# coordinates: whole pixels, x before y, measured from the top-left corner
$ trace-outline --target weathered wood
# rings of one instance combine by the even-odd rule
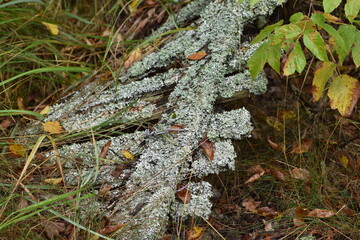
[[[247,1],[241,4],[236,0],[221,1],[194,0],[178,14],[179,26],[188,19],[198,18],[192,26],[193,30],[179,32],[158,52],[150,54],[132,66],[119,80],[123,85],[100,86],[93,84],[73,94],[52,107],[52,111],[44,121],[60,121],[67,131],[74,132],[96,128],[113,117],[118,121],[106,127],[117,127],[117,131],[125,130],[135,122],[143,122],[159,119],[155,127],[155,134],[150,135],[142,127],[123,135],[116,135],[93,142],[73,143],[58,148],[66,170],[66,185],[83,185],[91,183],[99,186],[107,183],[112,187],[109,198],[101,200],[98,206],[115,223],[123,222],[126,226],[118,231],[118,239],[161,239],[170,216],[174,219],[196,216],[207,218],[211,212],[211,185],[206,182],[192,182],[193,177],[200,177],[234,168],[234,160],[236,156],[231,140],[247,137],[252,129],[249,112],[244,108],[226,112],[213,108],[218,103],[223,102],[249,94],[262,94],[266,89],[266,79],[262,73],[253,82],[246,68],[246,62],[257,46],[243,48],[240,40],[245,24],[260,16],[270,14],[277,5],[278,0],[265,0],[258,3],[251,9]],[[214,157],[210,162],[199,145],[206,136],[214,143]],[[191,193],[191,199],[189,203],[184,204],[175,197],[179,183],[184,184]],[[98,159],[96,153],[110,140],[110,150],[106,156],[107,160]],[[206,51],[208,56],[196,61],[191,61],[186,57],[200,51]],[[121,156],[121,150],[127,149],[136,157],[136,161],[130,161]],[[173,134],[166,130],[177,124],[184,125],[184,131]],[[41,133],[41,126],[28,127],[28,133]],[[158,31],[166,31],[173,27],[170,22]],[[90,212],[86,201],[82,209],[84,213]],[[159,69],[168,69],[162,73],[158,73]],[[181,63],[174,68],[174,62]],[[136,80],[128,82],[129,78]]]

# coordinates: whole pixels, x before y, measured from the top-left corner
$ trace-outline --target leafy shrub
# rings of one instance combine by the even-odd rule
[[[324,12],[315,11],[310,15],[305,15],[300,12],[293,14],[290,18],[290,23],[283,25],[283,20],[266,27],[252,40],[251,44],[262,43],[253,56],[249,59],[248,63],[249,71],[254,79],[264,67],[267,62],[275,71],[283,76],[289,76],[294,74],[303,72],[307,64],[307,60],[303,50],[303,46],[318,59],[314,74],[312,85],[313,101],[316,102],[324,95],[325,87],[328,86],[327,96],[330,98],[330,105],[332,109],[338,109],[341,115],[346,117],[350,116],[355,105],[360,95],[360,82],[356,79],[346,74],[341,73],[341,67],[348,56],[351,56],[357,69],[360,65],[360,32],[354,24],[359,24],[360,20],[356,20],[360,9],[360,1],[356,0],[348,0],[344,8],[348,23],[343,23],[342,19],[336,17],[330,14],[334,10],[340,5],[341,0],[324,0],[323,3]]]

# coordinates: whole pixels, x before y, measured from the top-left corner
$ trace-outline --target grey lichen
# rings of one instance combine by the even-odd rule
[[[101,147],[109,140],[100,140],[95,143],[74,144],[62,147],[59,151],[61,156],[68,159],[82,158],[82,172],[76,172],[74,163],[66,162],[68,180],[86,179],[86,174],[93,171],[94,166],[98,166],[98,174],[95,183],[102,184],[108,183],[115,187],[125,184],[126,188],[111,209],[106,210],[109,218],[116,222],[123,222],[127,226],[118,232],[119,239],[160,239],[170,216],[174,218],[192,216],[208,217],[211,212],[211,186],[208,182],[192,183],[187,180],[192,177],[200,177],[226,170],[234,169],[234,160],[236,156],[231,140],[249,136],[252,129],[249,112],[245,109],[240,109],[215,113],[214,105],[218,99],[230,97],[243,90],[256,94],[264,93],[266,86],[266,78],[262,74],[253,81],[245,67],[249,55],[241,49],[240,40],[245,24],[259,16],[270,14],[277,5],[277,0],[259,2],[254,9],[250,9],[248,0],[241,4],[236,0],[221,1],[195,0],[179,14],[180,24],[186,16],[195,17],[200,13],[200,18],[193,23],[194,30],[181,31],[158,52],[150,54],[132,66],[118,81],[125,83],[119,87],[112,85],[101,88],[90,86],[85,90],[79,91],[55,106],[47,121],[60,119],[65,129],[74,131],[84,128],[91,128],[100,124],[121,111],[134,101],[154,92],[171,89],[165,104],[167,111],[163,111],[153,135],[139,129],[134,133],[111,138],[112,143],[105,163],[94,155],[94,146]],[[139,110],[134,112],[128,111],[118,117],[119,121],[129,121],[146,119],[156,111],[158,105],[150,101],[140,100],[135,105]],[[128,149],[138,156],[135,167],[128,169],[118,179],[110,176],[117,162],[124,161],[117,153],[122,149]],[[186,181],[192,195],[189,203],[185,204],[175,199],[178,184]],[[200,142],[207,136],[214,144],[214,159],[210,161],[199,146]],[[209,54],[201,60],[191,61],[186,57],[199,51],[205,51]],[[167,129],[176,124],[183,125],[183,131],[173,133]],[[171,27],[171,23],[165,25],[160,31],[166,31]],[[158,69],[166,69],[165,73],[157,73]],[[125,173],[130,177],[124,181]],[[170,68],[177,62],[177,68]],[[72,107],[77,110],[68,112]],[[136,80],[129,83],[129,79]]]

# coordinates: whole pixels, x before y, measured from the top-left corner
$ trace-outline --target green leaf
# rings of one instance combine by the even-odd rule
[[[355,64],[357,68],[360,66],[360,33],[358,30],[355,35],[355,40],[354,45],[352,51],[352,57]]]
[[[278,34],[282,35],[287,39],[292,39],[298,37],[303,31],[296,25],[291,23],[286,25],[279,27],[281,28],[276,29],[276,34]]]
[[[345,14],[346,16],[349,20],[351,23],[354,19],[354,18],[358,16],[360,8],[360,1],[358,0],[347,0],[347,3],[345,5]]]
[[[336,8],[339,6],[342,0],[323,0],[323,5],[325,13],[330,13]]]
[[[345,42],[344,40],[336,29],[329,25],[324,22],[324,16],[323,16],[319,13],[314,13],[311,18],[315,24],[316,23],[319,26],[323,28],[334,40],[336,44],[335,47],[336,51],[338,55],[340,64],[342,64],[348,53],[349,48],[347,47]]]
[[[342,37],[345,43],[346,48],[348,52],[348,54],[350,50],[353,44],[354,44],[355,38],[357,31],[355,26],[354,25],[344,24],[345,25],[341,25],[338,30],[339,33]]]
[[[268,58],[267,56],[267,61],[272,68],[279,74],[280,74],[280,66],[281,48],[281,44],[276,44],[278,45],[271,46],[269,47]]]
[[[323,94],[325,87],[325,86],[328,81],[333,75],[334,71],[336,67],[336,64],[332,62],[321,62],[316,68],[314,72],[314,78],[312,83],[312,87],[313,101],[315,102],[319,100]]]
[[[347,117],[351,115],[353,109],[357,102],[360,95],[360,82],[356,79],[347,75],[340,75],[333,80],[329,87],[328,95],[330,99],[330,105],[332,109],[337,109],[342,116]]]
[[[311,33],[309,32],[305,32],[303,39],[304,44],[316,57],[322,61],[328,61],[327,53],[326,51],[326,47],[322,38],[319,32],[315,31]]]
[[[268,46],[269,44],[267,40],[266,42],[261,45],[250,58],[248,61],[248,67],[252,77],[253,80],[259,73],[263,68],[267,60],[268,52]]]
[[[255,4],[259,2],[261,0],[250,0],[250,7],[253,8]]]
[[[296,23],[304,19],[305,17],[306,19],[306,15],[302,14],[304,13],[299,12],[294,14],[290,17],[290,22],[292,23]]]
[[[289,54],[286,60],[285,61],[283,69],[283,74],[286,76],[288,76],[292,74],[296,71],[300,74],[305,67],[306,65],[306,59],[302,49],[300,43],[297,41],[294,46],[294,47]]]
[[[254,44],[260,42],[267,37],[276,29],[283,24],[283,20],[280,20],[280,21],[274,24],[270,25],[266,27],[262,30],[260,32],[251,42],[250,44]]]

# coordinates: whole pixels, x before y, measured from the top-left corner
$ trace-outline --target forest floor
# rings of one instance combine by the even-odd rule
[[[235,142],[238,157],[236,161],[236,170],[205,178],[214,186],[217,195],[213,199],[213,214],[207,221],[195,219],[182,223],[181,233],[177,222],[172,223],[163,239],[174,239],[178,236],[188,239],[244,239],[360,239],[360,110],[357,105],[349,118],[343,118],[337,111],[330,109],[328,100],[324,99],[316,103],[312,102],[311,86],[312,78],[311,71],[307,74],[286,78],[280,76],[269,67],[264,67],[269,80],[267,93],[227,104],[221,107],[227,110],[245,107],[251,112],[254,127],[252,137]],[[71,90],[72,83],[85,84],[90,81],[105,81],[114,77],[124,64],[132,64],[130,52],[139,44],[170,15],[179,10],[181,5],[166,1],[146,0],[138,6],[133,3],[138,1],[124,1],[118,8],[126,9],[119,15],[108,15],[113,8],[109,7],[113,2],[109,1],[97,12],[89,13],[85,10],[93,8],[89,2],[78,6],[53,6],[43,18],[54,15],[59,16],[68,8],[77,9],[66,16],[77,16],[63,26],[57,25],[62,30],[70,31],[85,47],[75,44],[62,45],[60,52],[68,58],[63,61],[72,67],[77,62],[96,69],[96,73],[88,79],[82,73],[57,75],[58,81],[49,81],[50,75],[42,75],[41,81],[22,78],[11,86],[3,84],[2,105],[6,109],[41,110]],[[31,188],[25,187],[27,181],[17,184],[24,165],[18,159],[22,149],[13,143],[13,133],[20,122],[27,122],[25,117],[0,115],[3,148],[0,161],[0,208],[0,239],[73,239],[71,224],[65,220],[30,210],[22,215],[12,223],[7,216],[29,206],[30,202],[21,196],[25,195],[35,201],[42,191],[53,191],[54,195],[65,193],[55,187],[43,188],[44,183],[33,184],[35,179],[44,179],[40,171],[31,171],[27,177],[32,183]],[[48,38],[38,45],[42,48],[37,50],[37,57],[30,61],[31,55],[26,56],[20,61],[30,70],[39,62],[52,63],[57,56],[51,44],[59,44],[52,38]],[[17,42],[11,42],[11,56],[2,60],[8,71],[0,72],[0,79],[3,81],[19,70],[15,67],[18,48],[22,49],[30,45],[23,46]],[[286,5],[284,9],[278,9],[270,19],[270,24],[297,11],[308,12],[307,3],[298,3],[290,12],[291,5]],[[121,30],[113,36],[110,25],[117,19],[123,20],[124,24],[113,25]],[[90,29],[86,19],[92,19],[84,13],[93,14],[92,20],[99,21],[97,26]],[[19,23],[17,30],[26,22],[31,21],[30,14],[26,16],[26,10],[20,12],[25,20]],[[124,45],[107,45],[110,40],[126,41]],[[259,30],[250,25],[248,37],[254,36]],[[8,49],[5,38],[1,38],[1,51]],[[8,192],[13,183],[20,186],[16,192]],[[43,223],[49,221],[53,223],[50,228],[44,228]],[[50,31],[55,31],[53,26],[42,24]],[[32,195],[33,188],[39,190],[35,196]],[[104,61],[112,64],[104,67]],[[98,4],[102,1],[93,1]]]

